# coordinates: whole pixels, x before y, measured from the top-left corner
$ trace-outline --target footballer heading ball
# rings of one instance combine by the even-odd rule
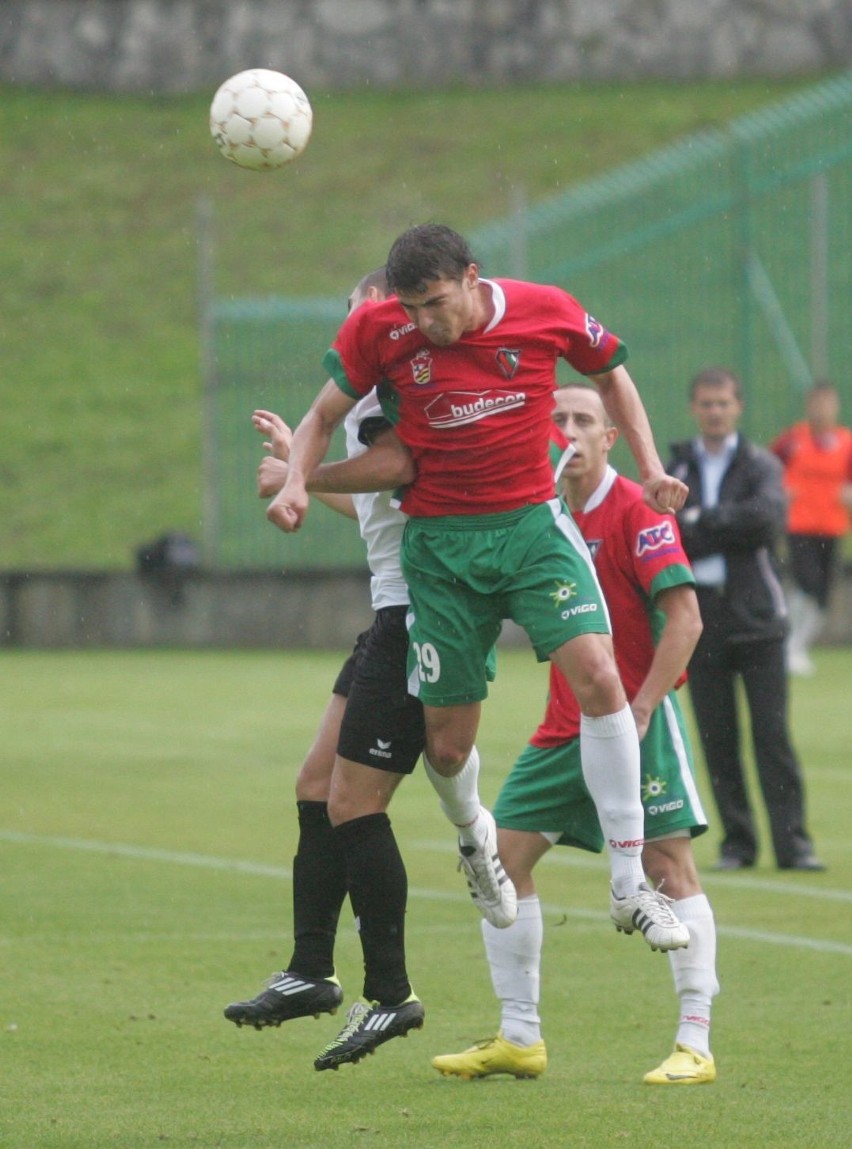
[[[304,91],[293,79],[279,72],[258,68],[241,72],[226,80],[217,91],[210,107],[210,130],[222,154],[238,166],[254,170],[269,170],[278,168],[296,158],[307,145],[312,130],[312,108]]]

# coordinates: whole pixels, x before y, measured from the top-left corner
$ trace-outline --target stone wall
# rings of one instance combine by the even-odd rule
[[[340,649],[371,622],[368,572],[307,572],[286,576],[270,571],[240,573],[168,570],[146,574],[60,571],[0,574],[0,646],[38,649],[71,648],[285,648]]]
[[[307,88],[346,88],[360,85],[429,87],[451,83],[493,85],[504,83],[654,77],[682,78],[797,74],[841,68],[852,62],[852,6],[848,0],[2,0],[0,7],[0,81],[132,92],[188,92],[217,86],[228,75],[251,66],[265,66],[291,73]]]
[[[0,648],[58,649],[63,648],[273,648],[342,649],[371,621],[368,573],[319,571],[285,575],[274,572],[218,572],[173,570],[146,574],[91,572],[0,573]],[[838,581],[822,641],[828,644],[852,644],[852,565]],[[526,635],[512,623],[506,623],[502,639],[506,645],[527,645]]]

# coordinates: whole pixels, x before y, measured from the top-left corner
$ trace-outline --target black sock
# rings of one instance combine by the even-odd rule
[[[298,848],[293,864],[293,909],[294,949],[288,968],[309,977],[324,978],[334,974],[334,948],[340,911],[347,892],[345,862],[330,822],[326,802],[297,801],[300,832]]]
[[[357,920],[364,960],[364,997],[385,1005],[399,1005],[412,993],[405,966],[404,923],[407,898],[407,875],[388,816],[383,812],[354,819],[335,828],[334,833],[345,861],[350,900]]]

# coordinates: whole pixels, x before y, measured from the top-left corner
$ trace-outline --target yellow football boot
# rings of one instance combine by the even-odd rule
[[[518,1046],[505,1039],[501,1033],[497,1037],[478,1042],[464,1052],[453,1055],[442,1055],[434,1057],[431,1062],[432,1066],[444,1076],[455,1076],[467,1080],[499,1074],[510,1074],[517,1078],[537,1078],[547,1067],[547,1056],[544,1042],[540,1041],[528,1047]]]
[[[676,1044],[674,1052],[658,1067],[644,1076],[644,1083],[656,1085],[713,1083],[716,1079],[716,1067],[712,1055],[705,1056],[685,1045]]]

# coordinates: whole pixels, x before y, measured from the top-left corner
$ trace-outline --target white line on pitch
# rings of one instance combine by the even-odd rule
[[[195,853],[186,853],[120,843],[113,843],[56,836],[42,836],[13,831],[0,831],[0,841],[23,844],[44,846],[151,861],[286,880],[291,880],[292,871],[288,868],[240,860],[233,860]],[[721,925],[717,928],[720,934],[759,942],[852,956],[852,945],[837,942]],[[570,918],[598,921],[603,917],[600,911],[542,903],[543,912],[562,914]],[[456,902],[467,899],[462,894],[427,889],[409,888],[409,896],[423,900]],[[773,882],[760,883],[760,889],[780,889]]]
[[[818,881],[823,880],[815,875],[801,875],[802,882],[788,878],[776,880],[754,876],[739,875],[730,873],[718,874],[701,872],[702,884],[710,884],[719,889],[728,888],[756,890],[765,893],[842,902],[852,902],[852,891],[805,883],[814,878]],[[562,849],[549,851],[543,858],[540,864],[582,869],[606,871],[606,863],[602,856],[575,849]],[[405,845],[409,848],[435,852],[448,852],[448,843],[437,840],[406,840]]]

